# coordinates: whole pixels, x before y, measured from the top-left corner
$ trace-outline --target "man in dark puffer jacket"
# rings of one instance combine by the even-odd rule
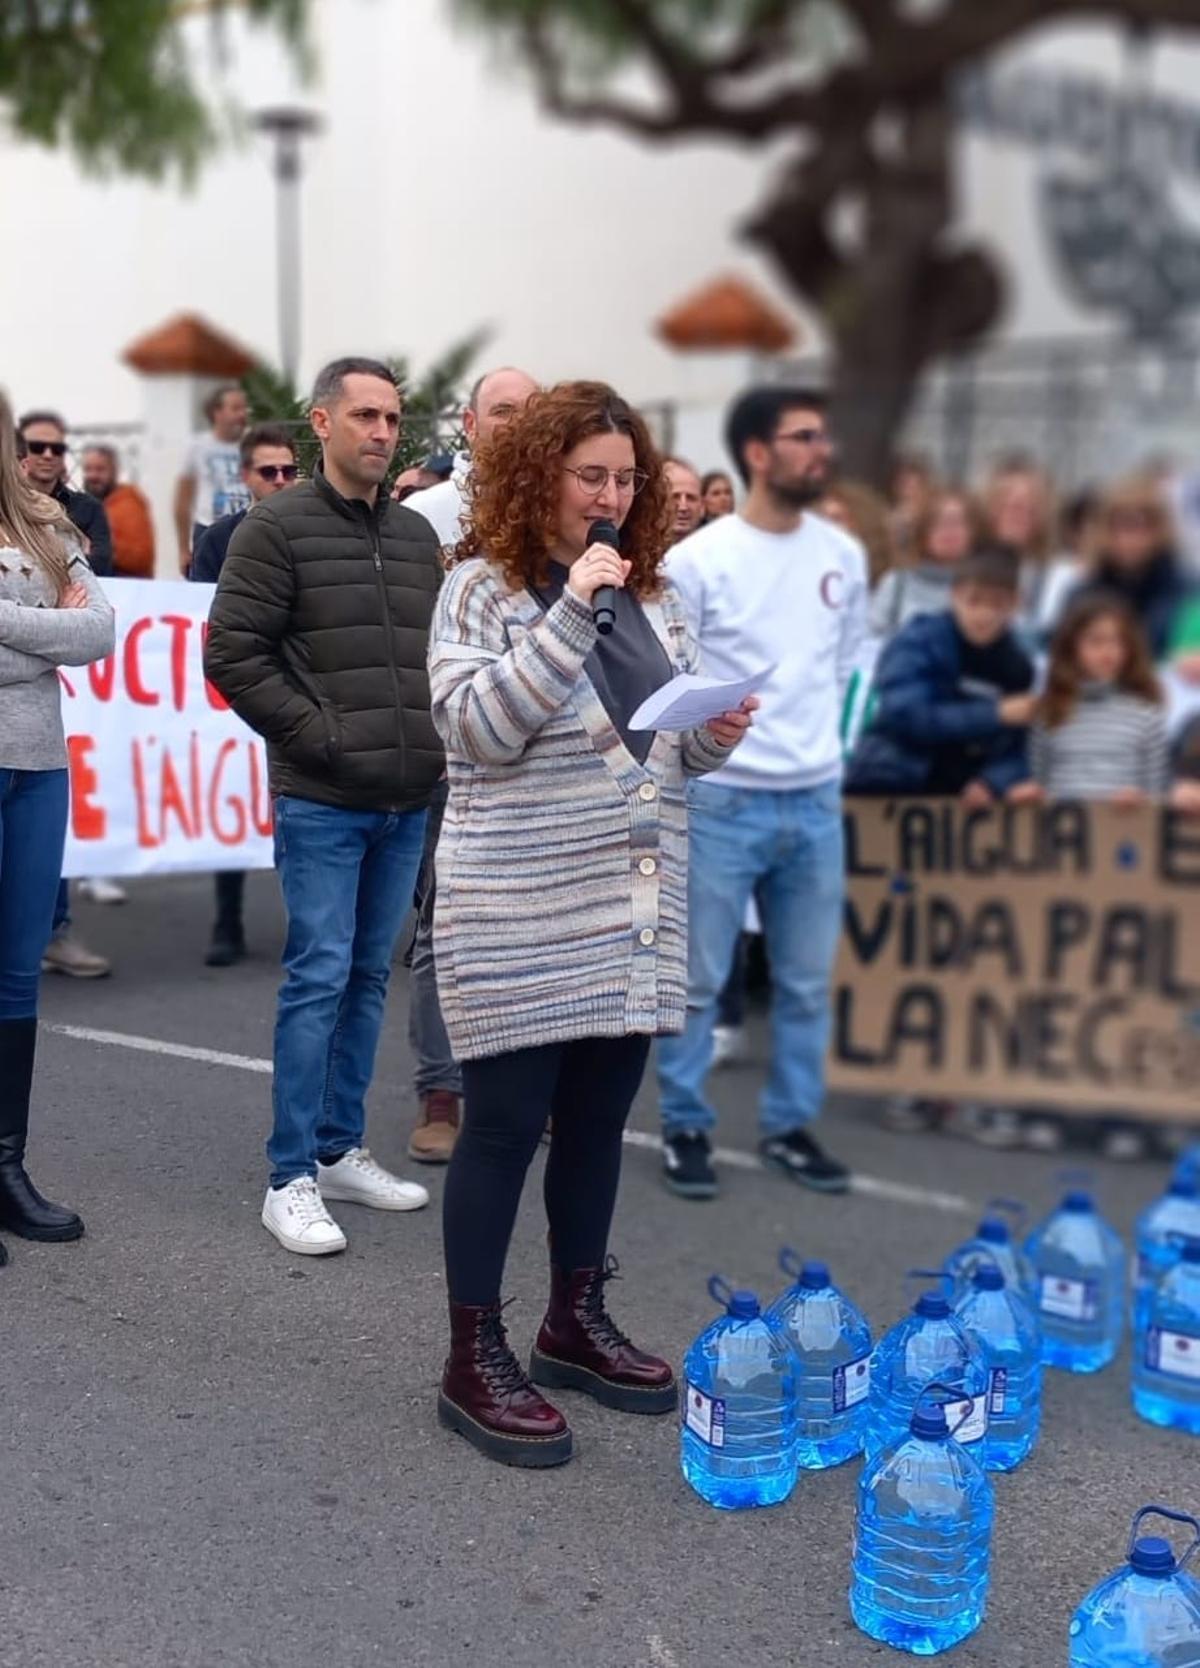
[[[240,716],[266,739],[275,815],[276,860],[289,918],[275,1033],[271,1178],[262,1221],[286,1249],[313,1256],[342,1250],[347,1242],[323,1201],[348,1200],[386,1210],[415,1209],[429,1201],[425,1190],[385,1172],[364,1147],[365,1113],[395,940],[412,900],[422,850],[426,807],[443,768],[442,748],[431,721],[426,664],[428,629],[442,574],[437,537],[422,517],[391,501],[381,487],[399,438],[400,400],[392,375],[382,363],[358,358],[335,361],[318,375],[310,418],[324,451],[316,477],[255,506],[233,535],[212,608],[205,658],[206,673]]]

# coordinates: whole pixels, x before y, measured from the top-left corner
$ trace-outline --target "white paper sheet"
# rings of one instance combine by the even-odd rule
[[[771,665],[743,679],[728,682],[688,673],[678,675],[647,698],[632,716],[629,726],[631,730],[683,731],[695,728],[727,711],[737,709],[744,698],[758,691],[774,672],[775,666]]]

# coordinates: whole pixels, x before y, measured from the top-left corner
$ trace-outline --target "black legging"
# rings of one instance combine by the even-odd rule
[[[499,1300],[505,1262],[525,1177],[549,1116],[554,1120],[543,1191],[555,1263],[567,1270],[599,1267],[604,1261],[620,1175],[622,1131],[645,1069],[650,1038],[639,1035],[548,1044],[463,1063],[464,1121],[449,1168],[444,1192],[443,1227],[449,1295],[454,1302],[483,1306]]]

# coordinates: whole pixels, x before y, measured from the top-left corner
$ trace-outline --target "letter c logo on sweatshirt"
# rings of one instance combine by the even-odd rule
[[[831,610],[839,609],[842,604],[842,596],[845,580],[844,573],[839,569],[826,572],[822,577],[819,584],[819,594],[824,605]]]

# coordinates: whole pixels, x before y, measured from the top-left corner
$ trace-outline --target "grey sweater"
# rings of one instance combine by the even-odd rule
[[[0,768],[38,771],[64,768],[68,763],[57,669],[60,665],[85,665],[113,651],[115,632],[114,613],[78,546],[71,544],[70,578],[88,590],[87,607],[72,609],[58,607],[54,583],[36,560],[11,546],[0,545]]]
[[[629,753],[585,669],[598,640],[590,609],[567,588],[546,612],[527,590],[512,591],[488,561],[476,559],[454,567],[441,588],[429,643],[433,717],[445,744],[450,794],[436,860],[435,960],[443,1015],[455,1058],[466,1060],[576,1038],[681,1032],[686,1016],[687,819],[684,778],[720,768],[731,755],[707,730],[655,734],[644,763]],[[668,587],[660,598],[642,603],[661,655],[663,677],[698,668],[698,652],[677,595]]]
[[[1123,789],[1138,789],[1154,799],[1165,794],[1170,778],[1166,719],[1162,707],[1108,685],[1085,685],[1072,713],[1064,723],[1050,730],[1038,722],[1030,734],[1030,761],[1033,777],[1053,798],[1095,800],[1108,799]]]
[[[875,636],[890,640],[911,618],[920,614],[941,612],[950,606],[951,595],[957,564],[926,561],[910,567],[890,569],[882,575],[871,597],[868,618],[869,629]]]

